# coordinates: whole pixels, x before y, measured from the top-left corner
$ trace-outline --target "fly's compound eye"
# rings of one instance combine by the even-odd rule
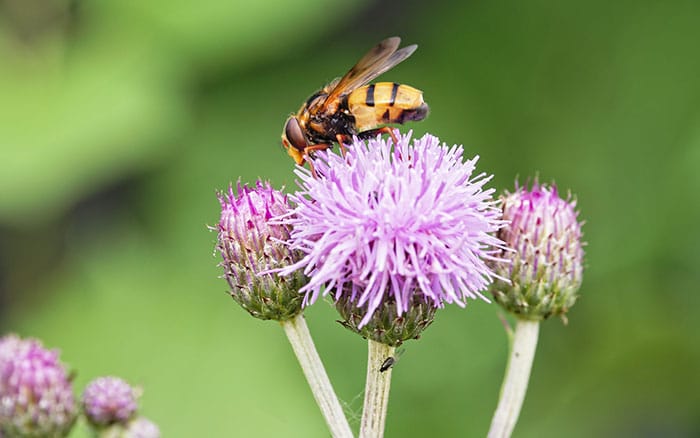
[[[287,121],[285,128],[285,135],[288,141],[292,146],[300,151],[304,151],[308,144],[305,136],[300,125],[298,120],[294,117],[290,117]]]

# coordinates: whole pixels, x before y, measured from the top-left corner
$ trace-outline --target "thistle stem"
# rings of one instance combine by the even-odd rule
[[[381,438],[384,434],[392,371],[391,366],[382,372],[380,369],[387,358],[394,355],[395,351],[395,347],[370,340],[368,340],[368,354],[367,371],[364,404],[359,438]]]
[[[494,415],[487,438],[506,438],[510,437],[517,421],[526,393],[537,344],[539,328],[539,321],[533,321],[518,319],[515,328],[513,335],[510,355],[503,384],[501,390],[499,403]]]
[[[300,314],[291,319],[280,322],[297,357],[315,399],[327,423],[333,438],[352,438],[353,434],[346,418],[313,342],[308,327],[302,314]]]

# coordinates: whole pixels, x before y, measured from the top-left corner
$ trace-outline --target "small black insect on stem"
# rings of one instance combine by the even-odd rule
[[[384,361],[381,366],[379,370],[382,373],[388,370],[389,369],[393,366],[395,362],[395,358],[391,356],[388,356]]]

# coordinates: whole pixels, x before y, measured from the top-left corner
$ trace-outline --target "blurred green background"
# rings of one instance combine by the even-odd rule
[[[320,437],[329,435],[282,330],[275,323],[253,320],[228,297],[213,250],[215,235],[206,229],[218,221],[219,207],[214,192],[232,182],[268,178],[278,187],[295,188],[292,163],[278,141],[285,117],[326,81],[344,73],[367,49],[386,36],[397,35],[421,47],[410,59],[382,78],[420,87],[432,109],[428,120],[409,126],[418,134],[428,131],[481,156],[479,170],[495,174],[493,185],[501,191],[535,174],[577,194],[588,247],[581,301],[571,310],[568,327],[555,319],[544,323],[530,387],[515,437],[700,437],[700,285],[697,224],[700,219],[700,4],[696,1],[597,1],[336,2],[331,0],[276,1],[0,0],[0,329],[42,338],[48,346],[61,348],[63,360],[76,369],[78,391],[93,377],[114,373],[144,387],[143,413],[159,424],[165,437],[283,436]],[[387,428],[387,437],[485,436],[496,402],[507,354],[506,339],[494,305],[474,302],[465,309],[446,307],[420,341],[410,341],[395,368]],[[357,427],[365,372],[365,341],[341,327],[331,306],[320,302],[305,314],[338,393]],[[87,436],[82,427],[73,436]]]

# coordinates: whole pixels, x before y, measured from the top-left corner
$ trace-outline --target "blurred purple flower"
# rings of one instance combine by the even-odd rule
[[[138,417],[128,423],[122,436],[125,438],[161,438],[160,430],[156,424],[144,417]]]
[[[0,350],[12,349],[13,355],[0,360],[0,429],[8,436],[66,436],[72,427],[76,414],[76,410],[70,381],[63,366],[59,361],[59,353],[54,350],[46,350],[38,340],[30,339],[20,340],[15,337],[0,340]]]
[[[507,264],[498,264],[494,267],[502,277],[508,278],[510,282],[496,281],[491,289],[497,302],[513,313],[527,319],[543,319],[555,314],[564,317],[569,308],[574,304],[582,281],[583,265],[583,248],[581,228],[575,202],[570,196],[566,199],[560,198],[555,185],[549,186],[535,182],[530,191],[523,187],[516,187],[515,193],[506,193],[503,197],[503,219],[510,221],[509,225],[499,231],[499,235],[513,251],[504,252],[501,256],[511,262]]]
[[[297,169],[301,191],[291,197],[297,208],[282,221],[292,227],[290,247],[305,254],[302,260],[280,271],[287,275],[300,268],[312,279],[300,290],[306,293],[305,304],[314,303],[322,293],[349,300],[366,313],[357,328],[367,325],[375,311],[387,301],[395,301],[396,314],[401,317],[417,299],[438,308],[446,302],[464,306],[468,297],[489,300],[480,293],[492,282],[493,273],[485,261],[493,258],[494,250],[503,243],[493,235],[503,224],[497,202],[492,199],[493,189],[483,189],[491,177],[483,173],[473,175],[478,157],[463,162],[463,147],[449,147],[430,134],[411,142],[411,133],[399,138],[399,144],[393,147],[393,141],[378,138],[365,141],[355,139],[344,158],[330,151],[317,152],[314,166],[320,177],[315,179],[307,169]]]
[[[115,423],[125,423],[133,416],[137,409],[137,391],[121,378],[109,376],[97,378],[88,384],[83,394],[83,406],[86,417],[93,424],[97,426],[104,426]]]
[[[29,344],[28,342],[23,340],[18,336],[14,334],[9,334],[0,338],[0,374],[6,362],[13,358],[20,353],[22,348],[26,348]]]

